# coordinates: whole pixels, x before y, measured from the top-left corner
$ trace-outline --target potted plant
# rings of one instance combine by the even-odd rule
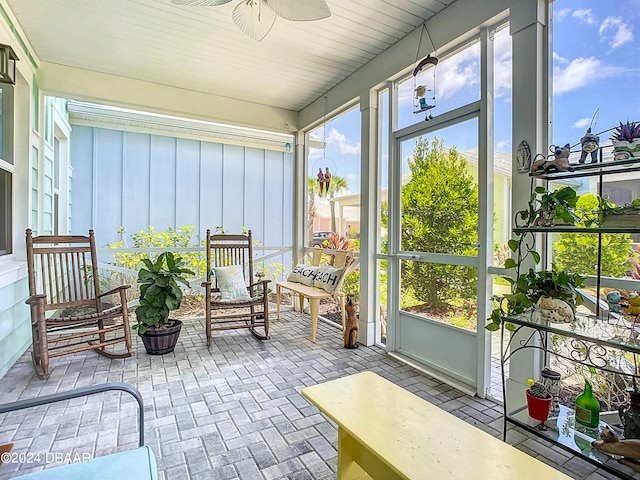
[[[545,384],[528,379],[529,388],[525,391],[529,416],[535,420],[542,422],[535,428],[546,429],[544,422],[548,419],[553,399],[553,397],[548,388]]]
[[[599,197],[599,213],[598,217],[600,226],[613,227],[635,227],[640,226],[640,198],[636,198],[630,203],[618,207],[606,198]]]
[[[515,258],[506,258],[503,268],[515,270],[515,277],[507,276],[501,277],[511,285],[511,293],[491,297],[498,304],[492,311],[485,328],[490,331],[498,331],[505,316],[521,314],[536,308],[542,296],[565,301],[575,313],[577,306],[583,303],[583,299],[578,289],[583,287],[586,277],[577,274],[555,269],[537,271],[531,268],[521,273],[521,265],[530,256],[537,265],[541,262],[541,256],[534,248],[534,234],[530,231],[522,230],[516,233],[518,239],[511,239],[508,243],[510,250],[515,254]],[[552,226],[561,219],[573,225],[578,218],[575,209],[578,197],[574,190],[568,187],[564,187],[554,192],[548,192],[542,187],[537,187],[532,194],[527,210],[516,212],[516,226],[523,229],[537,226],[538,213],[541,209],[550,212],[546,218]],[[515,330],[513,324],[507,323],[505,327],[509,330]]]
[[[614,148],[613,154],[615,160],[623,160],[640,155],[640,122],[632,122],[628,121],[624,124],[620,121],[620,125],[616,127],[611,137],[612,144]]]
[[[576,207],[579,197],[573,188],[566,186],[552,192],[546,190],[543,186],[538,186],[534,190],[531,196],[528,210],[519,212],[521,220],[528,220],[534,226],[552,226],[560,224],[574,225],[579,219],[576,211]]]
[[[182,258],[170,252],[163,252],[154,261],[147,259],[141,260],[144,265],[138,273],[137,282],[140,286],[139,306],[135,310],[137,321],[136,328],[143,341],[147,354],[158,355],[173,352],[181,329],[182,324],[179,320],[169,319],[170,312],[179,308],[182,300],[183,294],[179,284],[189,285],[184,275],[195,275],[192,271],[183,267],[185,263]]]

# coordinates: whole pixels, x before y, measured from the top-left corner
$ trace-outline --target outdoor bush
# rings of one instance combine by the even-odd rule
[[[118,249],[135,248],[143,250],[151,248],[181,248],[198,247],[198,245],[190,243],[196,228],[192,224],[174,229],[170,227],[165,230],[157,231],[152,225],[146,230],[141,230],[131,235],[131,246],[124,239],[108,245],[109,248]],[[149,258],[153,259],[161,253],[152,253],[145,251],[138,252],[122,252],[114,254],[114,262],[116,266],[134,271],[140,269],[142,258]],[[206,257],[204,252],[180,252],[187,269],[191,270],[196,273],[191,279],[204,276],[206,268]],[[122,226],[117,233],[124,235],[125,231]]]
[[[588,275],[596,275],[598,244],[598,233],[589,234],[583,233],[577,234],[563,233],[558,235],[558,239],[553,245],[553,263],[558,269],[582,273]],[[634,256],[631,249],[632,241],[630,234],[602,234],[601,271],[601,275],[606,276],[621,277],[632,268],[629,258]],[[598,208],[598,198],[592,194],[587,194],[579,197],[576,208],[583,211],[590,211]],[[576,226],[584,226],[583,221],[577,221]]]
[[[402,249],[406,251],[416,251],[462,255],[476,255],[478,211],[478,192],[476,183],[468,169],[468,164],[455,148],[445,149],[443,140],[434,139],[430,144],[427,140],[419,139],[409,163],[412,178],[402,188]],[[474,268],[468,267],[450,268],[446,265],[423,262],[407,262],[406,268],[402,269],[402,282],[404,286],[413,290],[416,296],[429,305],[445,305],[455,298],[471,298],[475,296],[477,285]]]

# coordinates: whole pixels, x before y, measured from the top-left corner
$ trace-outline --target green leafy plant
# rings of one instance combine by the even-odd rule
[[[583,299],[578,289],[584,287],[585,276],[556,269],[536,271],[530,269],[525,273],[518,275],[516,279],[509,277],[502,277],[512,285],[512,293],[501,296],[494,296],[493,300],[497,302],[497,306],[492,310],[489,323],[484,327],[488,330],[495,331],[499,329],[505,315],[514,315],[521,314],[535,307],[541,297],[546,296],[563,300],[569,304],[575,312],[577,306],[583,304]],[[513,331],[513,326],[507,322],[506,328]]]
[[[182,300],[183,294],[179,284],[190,286],[184,275],[194,275],[190,269],[184,268],[185,262],[180,256],[174,256],[172,252],[163,252],[153,261],[147,258],[141,260],[144,266],[139,270],[137,282],[140,286],[140,293],[139,306],[135,309],[138,324],[134,326],[141,335],[151,328],[156,328],[169,322],[169,315],[171,311],[179,308]]]
[[[547,191],[543,186],[538,186],[533,191],[530,198],[528,210],[518,212],[520,219],[528,221],[530,225],[537,226],[552,226],[560,223],[574,225],[580,218],[576,210],[576,207],[579,197],[573,188],[566,186],[554,191]]]
[[[509,240],[508,245],[516,258],[507,258],[503,266],[507,269],[515,269],[515,277],[507,276],[500,277],[511,285],[511,294],[493,296],[494,306],[485,328],[490,331],[498,331],[505,316],[521,314],[534,308],[542,295],[566,301],[575,310],[577,305],[582,304],[583,300],[578,290],[583,287],[586,277],[555,268],[537,271],[531,268],[526,272],[521,272],[521,266],[530,257],[536,265],[540,263],[542,257],[535,249],[535,238],[532,232],[526,230],[516,233],[517,238]],[[537,187],[532,193],[527,210],[516,212],[516,226],[522,228],[536,226],[540,208],[551,212],[548,225],[554,225],[558,218],[572,224],[580,219],[575,210],[579,197],[573,189],[565,187],[550,193],[542,187]],[[509,330],[515,330],[514,326],[507,322],[505,326]]]
[[[170,227],[164,230],[156,230],[152,225],[145,230],[140,230],[130,235],[131,241],[121,240],[107,246],[112,249],[133,248],[141,249],[141,252],[131,252],[115,253],[114,257],[116,266],[136,271],[142,259],[147,258],[154,259],[155,255],[143,250],[150,248],[185,248],[199,246],[190,242],[196,229],[194,225],[185,225],[174,229]],[[182,255],[183,261],[199,276],[204,276],[206,268],[206,260],[204,252],[187,252]],[[121,226],[117,233],[124,235],[125,229]]]

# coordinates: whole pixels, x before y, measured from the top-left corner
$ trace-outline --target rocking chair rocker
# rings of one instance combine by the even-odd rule
[[[271,280],[263,280],[255,282],[253,274],[253,262],[252,235],[250,229],[247,235],[239,234],[213,234],[207,229],[206,252],[208,281],[202,284],[205,289],[205,311],[207,346],[211,344],[212,330],[222,330],[246,328],[257,338],[261,340],[269,339],[269,321],[268,292],[267,285]],[[237,272],[236,287],[241,290],[239,298],[229,298],[225,291],[225,284],[230,282],[223,281],[221,268],[228,269],[235,266]],[[259,333],[256,328],[261,328],[264,333]]]
[[[131,286],[123,285],[106,292],[100,292],[100,284],[94,234],[93,230],[89,230],[89,236],[73,235],[45,235],[33,237],[31,229],[26,229],[26,243],[29,289],[30,296],[25,303],[30,304],[33,348],[32,357],[36,372],[41,379],[49,378],[49,358],[91,350],[109,358],[124,358],[132,355],[132,345],[127,306],[126,290]],[[107,309],[103,303],[103,297],[119,293],[120,304]],[[106,347],[122,343],[126,344],[122,352],[109,352]]]

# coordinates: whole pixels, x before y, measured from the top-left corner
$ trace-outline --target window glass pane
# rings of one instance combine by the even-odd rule
[[[2,123],[5,117],[3,110],[3,105],[4,101],[3,90],[1,86],[0,89],[0,156],[3,151],[3,134]],[[6,161],[10,161],[8,158]]]
[[[511,211],[512,173],[512,90],[511,73],[512,45],[507,24],[495,33],[494,38],[494,179],[494,195],[493,262],[494,266],[503,266],[506,259],[512,253],[506,244],[511,237],[512,221],[513,216]]]
[[[480,96],[480,54],[479,41],[471,45],[445,59],[441,58],[436,66],[429,65],[414,77],[413,75],[398,83],[398,127],[402,128],[425,120],[426,116],[431,115],[435,116],[478,100]],[[422,98],[427,106],[436,105],[432,108],[424,110],[416,91],[419,87],[423,87],[427,90]]]
[[[10,172],[0,169],[0,255],[5,255],[11,253],[11,242],[12,230],[11,232],[12,221],[11,217],[12,211],[12,204],[11,200],[12,196],[12,176]]]
[[[376,340],[386,345],[387,331],[387,314],[388,278],[387,272],[388,260],[377,260],[378,273],[378,277],[380,292],[379,299],[380,323],[379,328],[376,329]]]
[[[636,9],[633,1],[605,2],[594,0],[557,0],[552,3],[553,23],[553,92],[552,143],[556,145],[570,144],[572,152],[570,162],[612,161],[613,155],[612,138],[614,128],[622,123],[640,121],[640,95],[630,94],[640,82],[640,74],[634,54],[639,48],[640,16],[622,14]],[[569,185],[579,193],[578,209],[598,208],[597,194],[620,206],[640,198],[640,172],[628,172],[623,174],[587,177],[549,183],[552,190]],[[597,269],[598,234],[557,234],[552,236],[552,261],[556,267],[595,276]],[[638,242],[640,235],[622,234],[602,234],[601,275],[619,278],[640,278]],[[588,132],[597,136],[602,149],[594,154],[582,153],[581,140]],[[610,290],[603,279],[604,293]],[[591,289],[591,294],[596,297],[595,289]],[[619,282],[615,289],[621,289]],[[628,289],[635,289],[631,283]]]
[[[359,252],[360,214],[360,115],[359,108],[355,107],[346,113],[334,118],[310,133],[310,141],[307,182],[308,192],[307,240],[309,246],[319,245],[335,248],[338,241],[344,241]],[[330,236],[335,233],[335,237]]]
[[[478,231],[478,145],[477,141],[478,123],[476,118],[401,143],[402,172],[401,225],[401,250],[463,255],[477,255]]]
[[[640,46],[640,17],[636,15],[624,15],[624,12],[637,12],[637,4],[633,1],[604,2],[597,0],[557,0],[552,2],[553,14],[553,106],[552,133],[553,143],[559,145],[570,143],[573,150],[579,150],[579,140],[590,126],[594,133],[600,133],[600,143],[608,143],[611,134],[608,130],[627,120],[640,120],[640,95],[633,93],[640,82],[640,71],[637,67],[637,53]]]
[[[403,311],[475,332],[477,328],[477,269],[473,267],[440,264],[407,260],[402,260],[401,265],[401,275],[400,306]]]
[[[379,162],[380,168],[380,173],[379,177],[380,185],[380,212],[378,217],[380,220],[380,225],[378,251],[380,253],[388,253],[387,245],[388,243],[388,215],[389,193],[389,120],[389,91],[385,90],[379,95],[380,129],[380,158]]]

